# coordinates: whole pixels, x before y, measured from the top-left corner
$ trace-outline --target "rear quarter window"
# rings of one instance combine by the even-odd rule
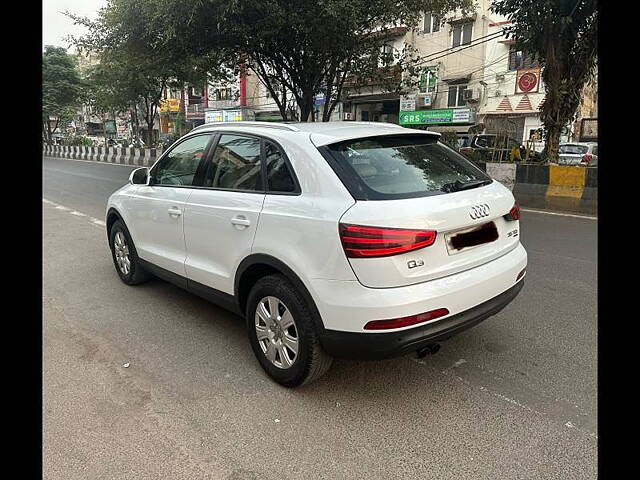
[[[425,135],[394,135],[370,137],[345,141],[323,147],[320,150],[353,196],[359,200],[377,200],[407,198],[444,194],[448,186],[456,182],[465,183],[476,181],[491,181],[490,177],[462,156],[433,137]]]

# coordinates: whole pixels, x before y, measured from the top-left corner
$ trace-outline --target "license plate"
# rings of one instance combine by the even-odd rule
[[[497,240],[499,236],[496,224],[492,221],[487,223],[469,228],[452,232],[445,234],[445,240],[448,252],[451,255]]]

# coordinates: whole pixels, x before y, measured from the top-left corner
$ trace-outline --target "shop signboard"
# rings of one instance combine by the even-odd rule
[[[207,123],[222,122],[224,121],[224,117],[223,112],[222,110],[217,110],[213,111],[205,111],[204,114],[204,122]]]
[[[228,122],[241,121],[242,119],[242,111],[240,110],[224,110],[223,113],[223,120],[224,122]]]
[[[106,120],[105,123],[105,132],[108,134],[115,134],[116,132],[116,124],[115,120]]]
[[[161,100],[160,105],[160,113],[174,113],[179,112],[180,108],[180,100],[176,98],[169,98]]]
[[[440,109],[416,111],[400,111],[399,120],[399,125],[425,125],[448,124],[472,123],[472,114],[470,108],[462,108],[460,109]]]
[[[415,97],[402,97],[400,101],[400,111],[415,111],[416,107],[416,101]]]

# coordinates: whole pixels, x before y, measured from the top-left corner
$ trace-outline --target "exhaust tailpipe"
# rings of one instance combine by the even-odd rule
[[[416,351],[417,357],[418,358],[423,358],[427,355],[429,354],[433,354],[437,353],[440,349],[440,344],[438,343],[432,343],[434,344],[429,344],[421,348]]]

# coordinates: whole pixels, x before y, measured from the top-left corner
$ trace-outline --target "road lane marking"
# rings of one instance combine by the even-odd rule
[[[80,217],[87,217],[87,218],[91,224],[100,227],[106,227],[106,223],[102,220],[90,216],[82,212],[77,211],[52,201],[42,197],[42,203],[53,206],[55,209],[67,212],[72,215]]]
[[[526,212],[543,214],[550,215],[578,218],[593,220],[597,221],[598,217],[594,216],[579,215],[573,214],[564,213],[547,211],[534,209],[530,209],[520,208],[521,211]]]
[[[116,163],[107,162],[99,161],[86,160],[76,159],[65,158],[53,157],[43,155],[43,158],[47,158],[55,160],[73,161],[80,162],[91,163],[105,165],[113,165],[132,168],[140,168],[140,165],[132,165]]]

